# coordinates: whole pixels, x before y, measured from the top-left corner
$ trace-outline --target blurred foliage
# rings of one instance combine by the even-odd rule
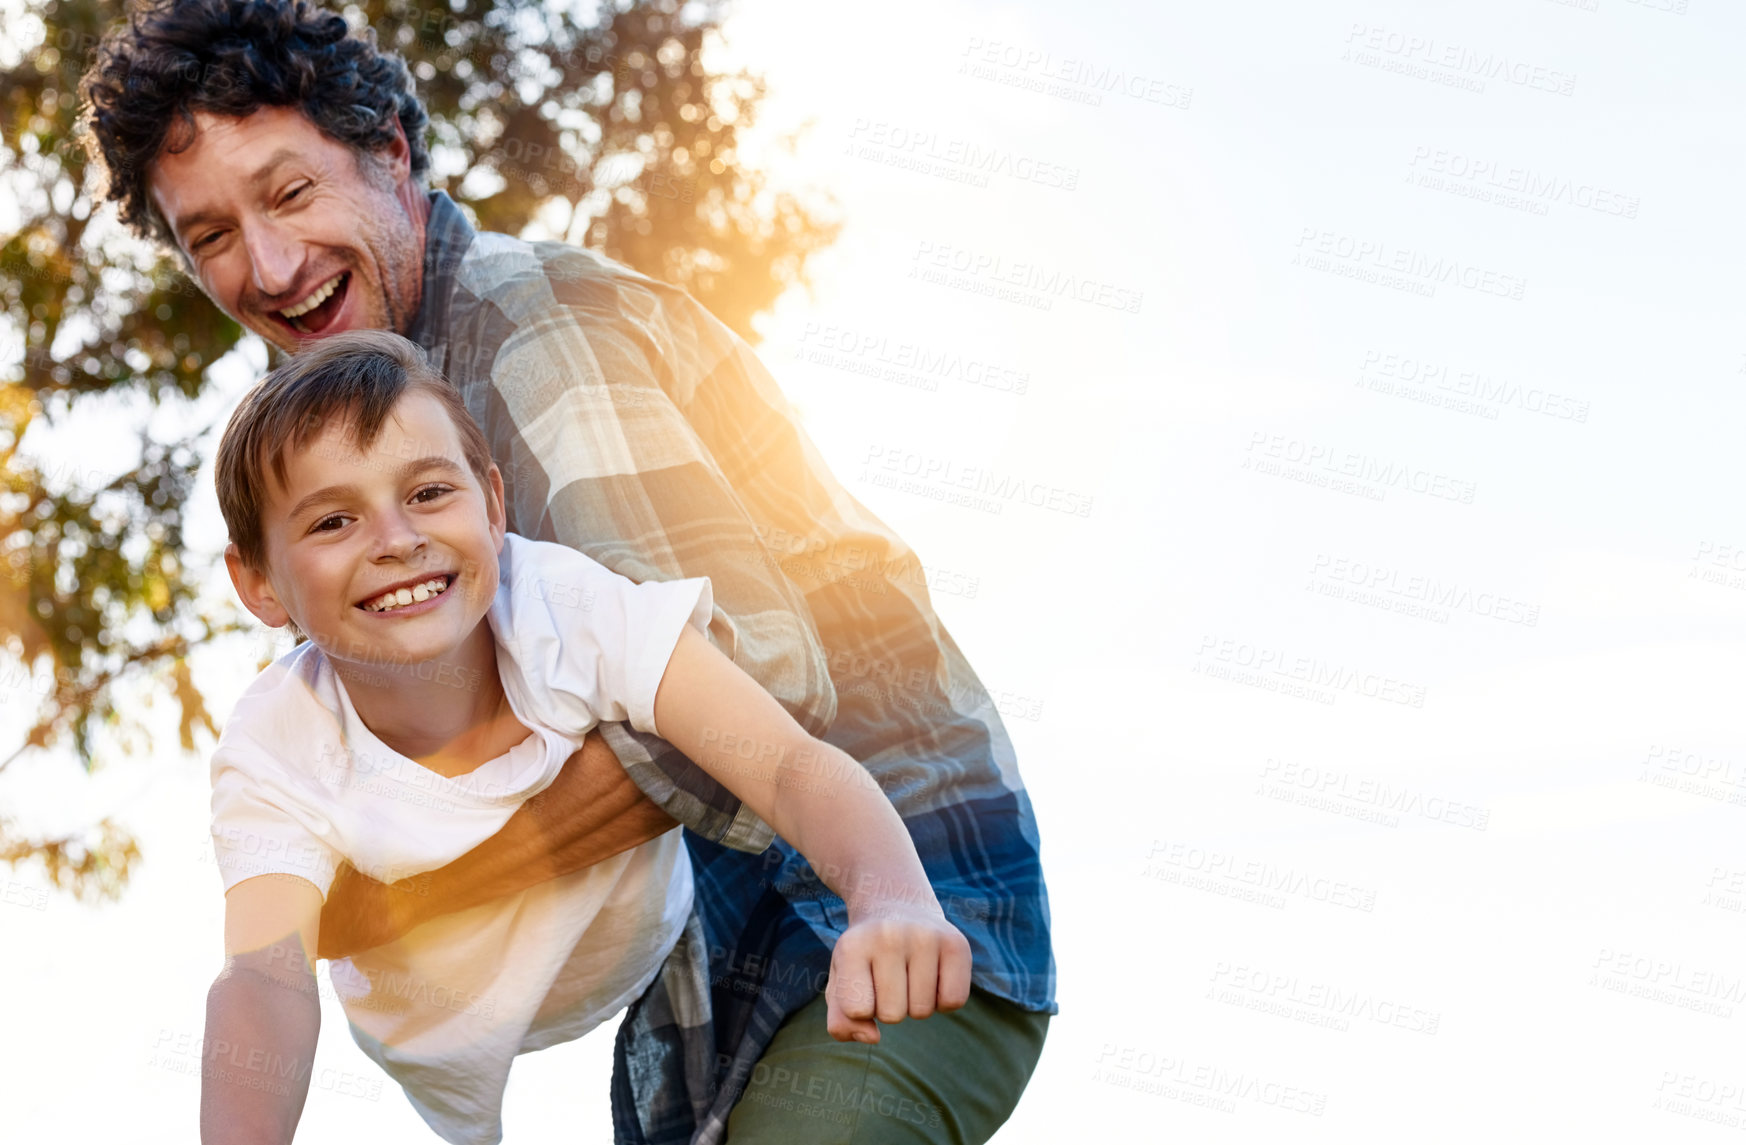
[[[39,702],[30,727],[0,729],[0,771],[28,752],[65,750],[90,770],[106,760],[152,747],[141,721],[116,699],[123,681],[140,681],[180,706],[179,743],[190,752],[216,729],[187,666],[189,652],[215,636],[252,627],[238,609],[198,598],[212,555],[185,551],[182,513],[214,435],[205,424],[171,441],[152,436],[155,411],[179,405],[186,424],[216,361],[253,338],[204,299],[173,255],[132,239],[95,203],[96,181],[77,131],[79,79],[103,33],[122,16],[116,0],[22,0],[25,17],[0,32],[12,50],[0,63],[0,229],[0,323],[0,662],[0,688]],[[720,0],[622,0],[591,10],[519,0],[452,0],[429,7],[376,0],[339,9],[409,61],[431,118],[432,179],[473,213],[481,229],[518,234],[532,220],[649,274],[681,286],[741,334],[753,339],[751,319],[804,277],[806,260],[836,236],[828,210],[773,188],[737,154],[765,90],[752,74],[707,72],[702,57],[723,16]],[[119,895],[139,854],[135,841],[108,820],[69,838],[24,838],[0,818],[0,863],[38,863],[56,885],[84,898]],[[32,459],[28,434],[36,423],[59,436],[92,416],[135,419],[138,455],[55,468]]]

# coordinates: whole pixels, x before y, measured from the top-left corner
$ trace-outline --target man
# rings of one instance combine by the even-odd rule
[[[383,327],[411,336],[459,390],[505,476],[509,527],[527,536],[568,544],[634,580],[710,576],[730,655],[812,732],[864,762],[903,817],[946,914],[972,943],[975,989],[963,1010],[919,1024],[882,1012],[879,1044],[836,1043],[825,1030],[823,988],[844,906],[770,829],[665,743],[612,724],[494,839],[411,892],[352,878],[333,892],[322,917],[323,957],[376,945],[423,921],[594,863],[683,822],[696,871],[702,942],[683,943],[619,1029],[612,1086],[619,1141],[984,1141],[1010,1113],[1039,1055],[1054,1000],[1054,972],[1034,818],[998,714],[931,607],[914,553],[838,484],[747,346],[683,293],[578,249],[476,233],[446,194],[426,192],[425,117],[403,63],[307,0],[150,0],[107,40],[85,81],[92,140],[123,222],[174,247],[209,297],[236,320],[285,352],[350,328]],[[779,558],[802,551],[828,571],[785,571]]]

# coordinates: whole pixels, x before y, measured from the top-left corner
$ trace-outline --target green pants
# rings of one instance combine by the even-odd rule
[[[1009,1118],[1040,1056],[1049,1020],[973,987],[969,1002],[958,1011],[882,1026],[879,1045],[834,1041],[825,1030],[826,1004],[822,995],[785,1021],[756,1067],[728,1122],[728,1145],[981,1145]]]

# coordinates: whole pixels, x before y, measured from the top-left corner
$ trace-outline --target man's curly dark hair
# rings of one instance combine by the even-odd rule
[[[430,165],[424,137],[429,120],[401,56],[377,48],[373,29],[353,36],[344,18],[307,0],[145,0],[130,6],[127,23],[107,34],[81,84],[92,155],[108,177],[103,197],[118,204],[120,220],[136,232],[174,245],[174,239],[147,192],[146,170],[166,146],[174,154],[193,143],[195,111],[242,118],[264,107],[295,107],[327,136],[363,154],[381,149],[394,139],[392,117],[397,115],[409,146],[413,179],[422,181]]]

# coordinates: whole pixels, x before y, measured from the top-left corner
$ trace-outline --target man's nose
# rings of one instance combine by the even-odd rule
[[[301,244],[271,222],[257,221],[247,229],[245,240],[255,288],[262,295],[279,299],[287,306],[298,299],[283,298],[284,293],[296,286],[302,260]]]

